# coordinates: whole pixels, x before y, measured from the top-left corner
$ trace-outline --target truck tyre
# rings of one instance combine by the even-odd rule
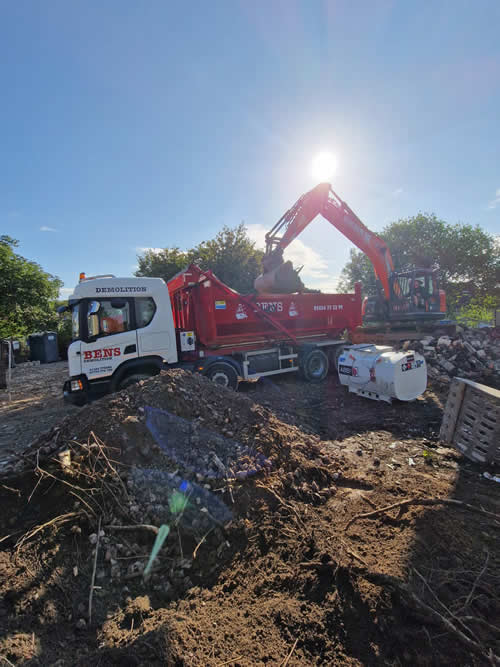
[[[314,383],[320,382],[327,376],[329,368],[328,356],[321,349],[312,349],[304,355],[301,361],[301,375],[308,381]]]
[[[238,385],[238,376],[236,370],[230,363],[224,362],[217,362],[209,366],[209,367],[205,373],[206,377],[215,383],[233,390],[236,390]]]
[[[132,385],[137,383],[142,380],[146,380],[153,376],[153,374],[138,373],[134,373],[126,376],[121,380],[118,386],[118,390],[122,390]]]

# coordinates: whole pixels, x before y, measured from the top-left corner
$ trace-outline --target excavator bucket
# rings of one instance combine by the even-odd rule
[[[254,284],[257,293],[262,294],[282,294],[298,292],[304,290],[304,285],[297,272],[293,267],[292,262],[287,261],[258,276]]]

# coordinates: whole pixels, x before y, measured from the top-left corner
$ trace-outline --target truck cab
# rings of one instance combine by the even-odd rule
[[[68,301],[67,309],[71,310],[72,322],[72,342],[68,349],[69,379],[64,386],[64,396],[67,401],[82,405],[93,395],[98,395],[123,388],[139,380],[159,373],[165,364],[173,364],[178,361],[175,331],[168,289],[162,278],[118,278],[111,275],[88,278],[81,274],[80,281]]]

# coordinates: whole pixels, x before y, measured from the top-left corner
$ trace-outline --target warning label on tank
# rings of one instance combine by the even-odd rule
[[[419,360],[409,361],[405,361],[405,362],[401,364],[401,368],[402,372],[408,371],[413,369],[416,368],[420,368],[423,364],[423,360],[417,359]]]
[[[352,372],[352,366],[340,365],[339,366],[338,370],[340,374],[350,375],[354,374]]]

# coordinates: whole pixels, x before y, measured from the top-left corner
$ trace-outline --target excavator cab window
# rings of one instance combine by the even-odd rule
[[[410,296],[411,288],[411,284],[410,280],[408,276],[400,275],[401,276],[394,277],[392,281],[392,291],[396,299],[405,299]]]
[[[425,277],[413,274],[411,281],[411,295],[413,306],[417,309],[425,309],[425,301],[427,294],[426,295]]]
[[[414,291],[418,292],[423,296],[433,296],[438,293],[438,289],[437,280],[435,274],[429,271],[419,272],[414,274]]]
[[[429,274],[428,277],[428,292],[430,296],[434,296],[438,295],[439,291],[439,288],[437,278],[435,274]]]

